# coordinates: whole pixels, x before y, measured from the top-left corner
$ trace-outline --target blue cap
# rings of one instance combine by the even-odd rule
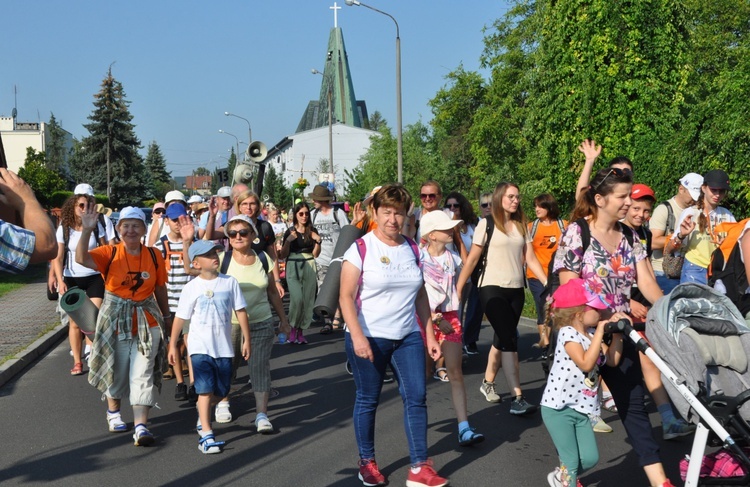
[[[177,220],[181,216],[187,216],[186,210],[182,204],[171,204],[166,210],[166,217],[172,220]]]
[[[219,249],[223,250],[222,246],[217,244],[212,241],[204,240],[198,240],[190,245],[188,252],[191,261],[195,259],[198,256],[204,255],[214,249]]]

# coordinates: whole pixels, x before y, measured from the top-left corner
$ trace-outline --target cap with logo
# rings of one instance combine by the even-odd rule
[[[631,199],[638,200],[646,198],[650,198],[655,200],[655,194],[651,188],[644,184],[633,184],[631,191]]]
[[[704,179],[700,174],[694,173],[688,173],[680,179],[680,184],[686,188],[693,200],[698,200],[700,197],[701,186],[703,185]]]

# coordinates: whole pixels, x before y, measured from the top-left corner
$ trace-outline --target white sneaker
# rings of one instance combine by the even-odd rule
[[[256,426],[258,433],[264,434],[268,434],[274,431],[272,423],[268,419],[267,417],[261,417],[256,419]]]
[[[220,401],[216,406],[215,411],[215,415],[217,423],[228,423],[232,421],[232,415],[230,409],[230,403],[227,401]]]
[[[547,477],[547,480],[550,487],[563,487],[563,484],[560,478],[560,470],[558,466],[554,471],[550,472]]]

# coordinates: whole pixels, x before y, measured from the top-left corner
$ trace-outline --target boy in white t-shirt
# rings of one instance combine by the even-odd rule
[[[243,337],[242,356],[247,360],[250,355],[250,334],[245,302],[236,278],[219,273],[219,260],[217,251],[223,248],[211,241],[199,240],[191,245],[188,252],[193,268],[200,270],[199,276],[186,284],[181,295],[173,325],[168,357],[170,364],[175,365],[180,359],[177,343],[185,320],[191,320],[188,347],[193,367],[194,383],[198,398],[197,406],[199,415],[198,430],[200,437],[198,448],[204,454],[220,453],[224,442],[216,442],[212,429],[210,411],[214,404],[228,395],[232,376],[232,360],[234,353],[231,337],[231,324],[232,310],[237,314]]]

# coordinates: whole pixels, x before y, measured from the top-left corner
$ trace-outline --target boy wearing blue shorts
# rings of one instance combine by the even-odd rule
[[[215,440],[211,424],[211,410],[218,400],[228,395],[232,376],[232,359],[234,355],[231,337],[231,322],[232,310],[237,314],[243,338],[242,355],[246,360],[250,355],[250,335],[245,302],[236,278],[219,273],[219,260],[217,251],[223,248],[210,241],[200,240],[190,245],[188,252],[193,268],[201,273],[194,279],[186,284],[180,298],[172,329],[168,358],[173,366],[179,363],[180,355],[177,345],[184,322],[190,319],[190,332],[187,343],[193,368],[194,384],[198,398],[197,406],[199,417],[197,428],[200,435],[198,449],[205,454],[219,453],[224,443]]]

